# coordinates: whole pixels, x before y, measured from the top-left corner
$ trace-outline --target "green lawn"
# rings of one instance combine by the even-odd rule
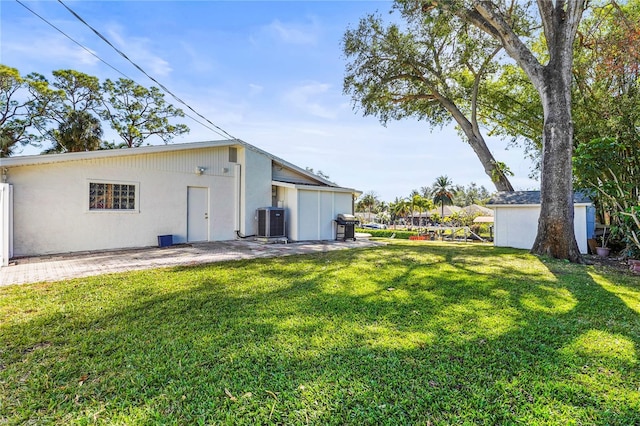
[[[543,261],[524,252],[476,244],[392,242],[387,247],[127,273],[62,282],[0,288],[0,424],[412,424],[582,424],[623,425],[640,424],[640,283],[637,277],[556,261]]]

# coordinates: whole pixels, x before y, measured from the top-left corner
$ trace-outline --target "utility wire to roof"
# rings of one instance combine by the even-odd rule
[[[105,37],[60,0],[58,0],[70,13],[93,31],[97,35],[118,53],[167,93],[184,106],[211,125],[213,128],[203,123],[197,119],[185,113],[185,115],[204,127],[225,138],[232,139],[237,139],[220,127],[216,125],[197,111],[184,101],[177,96],[138,65],[126,56],[127,55],[117,48]],[[125,78],[134,81],[134,80],[101,58],[88,48],[70,36],[19,0],[15,1],[74,43]]]

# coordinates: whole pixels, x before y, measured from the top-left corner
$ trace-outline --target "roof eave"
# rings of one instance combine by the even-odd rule
[[[351,193],[358,196],[363,192],[350,188],[346,188],[337,186],[327,186],[304,184],[298,184],[287,182],[278,181],[274,180],[271,185],[277,186],[294,189],[310,190],[330,192],[338,192]]]
[[[1,167],[13,167],[76,161],[104,158],[109,158],[125,156],[131,156],[188,150],[237,145],[242,147],[246,144],[238,140],[219,140],[215,141],[211,141],[148,146],[141,147],[79,152],[23,156],[4,158],[1,161]]]

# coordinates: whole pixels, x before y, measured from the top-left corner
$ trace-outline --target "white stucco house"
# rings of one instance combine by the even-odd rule
[[[494,209],[494,246],[526,249],[531,249],[537,234],[538,221],[541,209],[540,202],[540,191],[515,191],[511,192],[499,192],[491,198],[486,207]],[[574,227],[575,235],[580,252],[584,254],[588,252],[587,239],[592,238],[595,228],[595,209],[590,199],[582,193],[574,193]]]
[[[353,214],[353,201],[361,192],[339,186],[240,140],[222,140],[114,150],[16,157],[0,159],[0,265],[5,265],[14,257],[83,251],[152,246],[159,243],[159,236],[171,235],[173,243],[229,240],[265,232],[264,227],[258,228],[257,212],[275,210],[278,221],[284,211],[284,233],[288,239],[294,241],[335,239],[335,218],[340,213]]]

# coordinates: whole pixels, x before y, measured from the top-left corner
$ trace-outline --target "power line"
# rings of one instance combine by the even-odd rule
[[[16,0],[20,5],[64,36],[104,64],[128,80],[136,81],[103,59],[88,48],[67,34],[62,30],[52,23],[19,0]],[[214,124],[209,120],[198,113],[186,103],[178,98],[165,87],[159,83],[140,68],[135,63],[134,65],[139,69],[148,77],[159,85],[164,91],[168,93],[177,100],[213,126],[213,128],[195,118],[188,114],[184,115],[206,128],[223,137],[231,139],[236,139],[228,133]],[[119,53],[124,56],[120,51]]]
[[[53,24],[33,10],[27,6],[19,0],[15,1],[53,28],[59,32],[64,36],[87,52],[112,69],[121,75],[131,80],[129,77],[105,61],[89,49],[74,39],[59,28]]]
[[[87,52],[112,69],[124,77],[134,82],[134,80],[101,58],[92,51],[82,44],[74,39],[59,28],[30,8],[23,3],[19,0],[15,1],[33,14],[39,18],[44,22],[59,32],[64,36]],[[228,134],[224,135],[219,132],[215,129],[208,126],[197,119],[188,114],[184,115],[206,128],[224,137],[228,137]]]
[[[221,128],[199,113],[184,101],[178,97],[162,84],[149,74],[140,66],[131,60],[126,54],[116,47],[104,36],[64,3],[62,0],[57,1],[63,6],[75,17],[95,33],[99,37],[112,48],[135,67],[146,76],[155,83],[167,93],[173,97],[177,101],[185,106],[198,116],[210,124],[216,129],[223,133],[223,136],[227,137],[230,139],[237,139]]]

